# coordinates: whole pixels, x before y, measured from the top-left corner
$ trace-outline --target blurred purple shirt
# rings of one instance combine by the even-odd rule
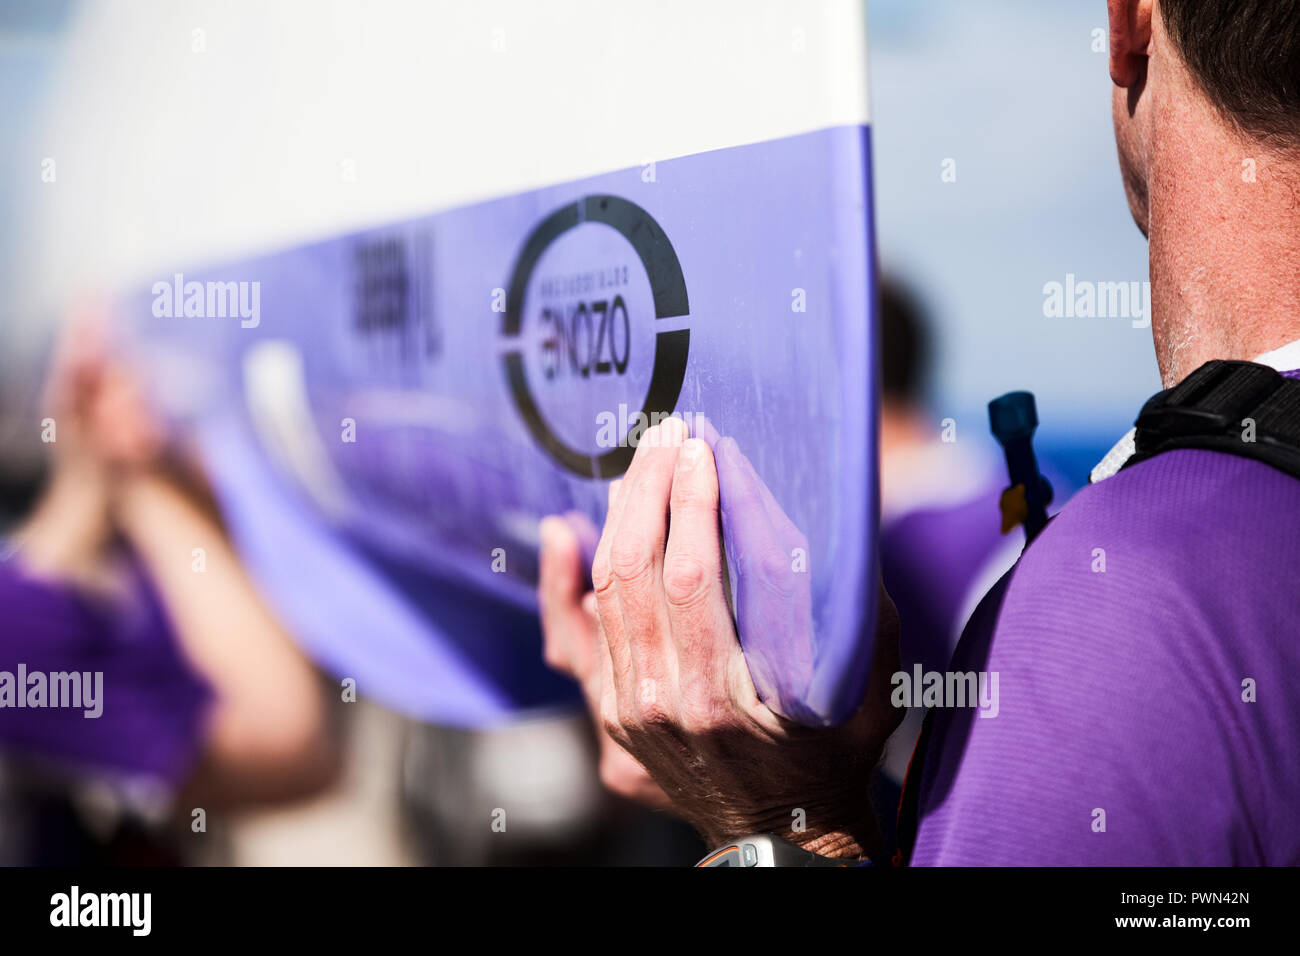
[[[83,708],[0,708],[0,747],[10,754],[78,772],[145,775],[176,786],[189,774],[201,749],[204,717],[211,691],[183,658],[172,628],[157,597],[138,565],[129,562],[130,597],[116,602],[87,595],[65,583],[37,578],[26,573],[17,557],[0,562],[0,670],[16,675],[20,664],[29,672],[102,672],[101,715],[89,718]]]

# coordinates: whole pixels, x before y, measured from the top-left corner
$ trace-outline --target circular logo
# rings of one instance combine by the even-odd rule
[[[510,347],[502,354],[506,381],[521,418],[535,439],[556,463],[578,476],[608,479],[626,472],[636,449],[626,441],[635,421],[649,421],[674,411],[684,380],[689,350],[690,329],[677,328],[654,332],[652,361],[639,414],[617,414],[611,409],[601,414],[619,423],[618,433],[606,451],[593,452],[579,447],[551,417],[557,412],[555,400],[543,400],[530,388],[525,351],[530,336],[525,334],[524,305],[530,294],[547,302],[537,313],[532,338],[539,344],[534,369],[545,382],[564,384],[571,399],[576,388],[597,389],[602,401],[612,394],[607,382],[626,383],[637,326],[628,302],[638,300],[635,289],[647,288],[656,321],[689,314],[687,290],[678,257],[659,224],[642,207],[614,195],[590,195],[553,212],[534,229],[524,243],[508,285],[502,333]],[[613,228],[632,249],[643,276],[629,276],[628,266],[603,264],[594,269],[557,269],[536,282],[535,275],[561,236],[575,237],[572,231],[585,224],[599,224]]]

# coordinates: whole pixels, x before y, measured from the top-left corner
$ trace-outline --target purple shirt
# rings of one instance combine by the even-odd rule
[[[1182,450],[1165,453],[1082,490],[1053,520],[973,614],[950,669],[999,672],[999,713],[986,719],[971,709],[939,709],[919,786],[920,813],[913,865],[1153,865],[1300,864],[1300,481],[1261,462],[1209,451]]]
[[[21,664],[27,672],[103,672],[99,717],[86,716],[86,708],[0,708],[0,747],[8,754],[78,771],[145,775],[178,785],[191,769],[202,745],[202,721],[210,696],[209,689],[184,660],[162,607],[137,565],[130,564],[131,598],[118,602],[85,595],[63,583],[29,576],[16,559],[0,562],[0,670],[16,677]]]
[[[951,656],[962,613],[977,579],[1005,540],[1000,533],[999,504],[1001,488],[992,488],[961,504],[914,509],[881,526],[879,537],[881,572],[885,587],[898,610],[903,631],[900,639],[906,650],[905,661],[917,660],[940,666]]]

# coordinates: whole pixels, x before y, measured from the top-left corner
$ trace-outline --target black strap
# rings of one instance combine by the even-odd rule
[[[1248,362],[1215,360],[1207,362],[1174,387],[1158,393],[1146,403],[1136,422],[1135,452],[1121,468],[1126,468],[1164,452],[1183,447],[1213,450],[1261,461],[1300,479],[1300,382],[1283,376],[1271,368]]]
[[[931,707],[923,718],[922,727],[904,778],[896,819],[897,848],[891,863],[898,868],[910,864],[919,825],[919,794],[926,755],[930,746],[935,710]]]

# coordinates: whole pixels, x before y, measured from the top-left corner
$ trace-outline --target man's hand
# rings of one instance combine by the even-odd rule
[[[597,714],[601,693],[595,595],[586,590],[579,535],[589,532],[591,541],[595,542],[596,532],[584,516],[573,514],[563,518],[552,516],[545,518],[540,526],[541,550],[539,585],[539,603],[544,636],[544,657],[550,667],[575,679],[582,688],[589,708],[593,715]],[[669,799],[634,757],[613,740],[597,722],[600,778],[605,787],[618,795],[658,809],[669,809]]]
[[[596,616],[594,653],[586,663],[588,697],[603,729],[629,752],[670,799],[674,809],[714,845],[749,832],[770,832],[824,855],[856,858],[874,852],[879,834],[868,796],[868,780],[884,741],[902,716],[888,702],[889,675],[897,669],[897,616],[889,599],[883,597],[871,686],[860,711],[841,727],[813,730],[785,720],[759,701],[739,644],[725,594],[717,474],[709,444],[686,436],[685,424],[672,417],[645,434],[625,478],[611,486],[610,508],[592,567]],[[549,660],[572,659],[571,643],[582,601],[571,579],[558,585],[544,548],[541,586]]]

